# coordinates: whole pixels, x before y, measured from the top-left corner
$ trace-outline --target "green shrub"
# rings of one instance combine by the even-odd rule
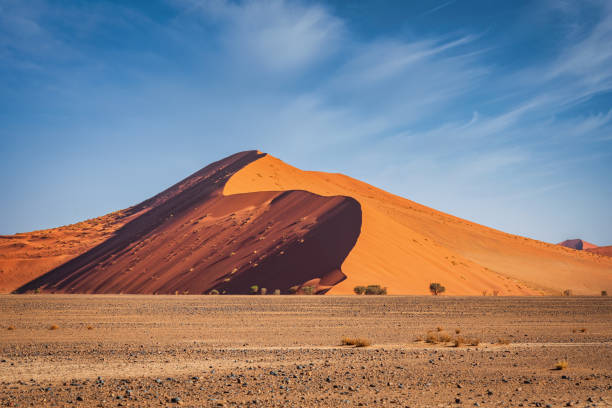
[[[387,287],[383,288],[379,285],[368,285],[365,289],[365,294],[368,295],[386,295],[387,293]]]
[[[260,288],[260,294],[262,295],[266,295],[267,293],[267,288],[262,288],[264,287]]]
[[[437,283],[433,282],[435,283],[430,283],[429,289],[432,294],[437,296],[438,295],[444,292],[445,292],[445,287],[440,284],[441,283]]]
[[[365,292],[366,291],[366,287],[364,286],[355,286],[354,289],[353,288],[355,294],[359,295],[363,295]]]
[[[302,291],[307,295],[311,295],[315,293],[315,286],[304,286],[303,288],[302,286]]]
[[[212,289],[209,293],[209,295],[219,295],[219,291],[216,289]]]
[[[606,290],[602,290],[601,292],[601,296],[607,296],[608,294]]]
[[[293,286],[292,286],[288,289],[289,293],[294,294],[298,292],[299,288],[299,286],[297,285]]]
[[[259,288],[258,285],[252,285],[250,288],[250,293],[252,294],[256,294],[259,292]]]

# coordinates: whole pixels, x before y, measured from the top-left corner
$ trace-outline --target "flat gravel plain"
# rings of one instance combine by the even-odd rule
[[[511,407],[612,406],[612,297],[536,297],[360,296],[215,296],[79,295],[1,295],[0,300],[0,406],[68,407],[163,406],[212,407],[330,407],[443,407],[452,406]],[[342,337],[368,338],[370,347],[341,346]],[[453,339],[479,340],[479,345],[454,347]],[[556,363],[566,360],[566,369],[555,370]],[[436,343],[426,342],[428,335],[444,340]]]

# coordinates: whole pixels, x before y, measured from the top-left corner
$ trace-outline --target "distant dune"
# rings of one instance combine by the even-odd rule
[[[558,294],[569,288],[576,294],[597,294],[612,287],[612,258],[587,251],[578,251],[497,231],[426,207],[343,175],[299,170],[271,156],[255,151],[236,154],[206,167],[154,197],[128,209],[66,227],[0,237],[0,291],[79,293],[208,293],[213,290],[223,293],[248,293],[252,285],[288,293],[292,287],[312,287],[316,293],[348,294],[357,285],[377,284],[387,287],[390,294],[427,294],[429,282],[441,282],[451,295],[521,295]]]
[[[579,250],[584,250],[588,249],[597,248],[597,246],[588,242],[584,241],[580,239],[570,239],[557,244],[565,247],[574,249]]]
[[[612,246],[603,246],[601,247],[590,248],[586,249],[586,251],[591,253],[605,256],[612,257]]]

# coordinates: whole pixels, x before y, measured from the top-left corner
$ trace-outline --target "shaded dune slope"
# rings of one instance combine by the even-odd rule
[[[250,286],[255,284],[270,291],[278,289],[285,293],[294,285],[313,285],[320,294],[345,279],[340,266],[357,240],[361,226],[361,211],[359,203],[350,197],[334,196],[323,197],[306,191],[270,191],[242,193],[226,196],[222,193],[225,184],[235,172],[266,155],[255,151],[236,154],[210,165],[152,198],[130,209],[131,218],[117,229],[112,236],[88,251],[20,287],[18,292],[39,291],[65,293],[207,293],[212,289],[229,293],[248,293]]]
[[[474,295],[498,293],[502,295],[557,294],[567,288],[578,294],[594,294],[612,286],[612,259],[583,251],[576,251],[563,247],[505,233],[443,213],[386,192],[344,175],[300,170],[268,155],[250,164],[235,174],[225,186],[225,194],[235,194],[256,191],[304,189],[323,196],[342,195],[353,197],[361,204],[363,219],[362,230],[357,243],[343,264],[343,271],[348,278],[332,288],[330,293],[347,294],[357,285],[378,284],[388,287],[389,293],[404,294],[427,294],[429,282],[439,282],[446,286],[448,294]]]

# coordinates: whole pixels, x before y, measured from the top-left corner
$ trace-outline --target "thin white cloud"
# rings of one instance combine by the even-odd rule
[[[239,3],[224,1],[181,0],[181,3],[186,3],[194,10],[201,12],[203,16],[221,24],[223,31],[221,40],[224,50],[232,55],[235,61],[243,64],[248,61],[273,72],[287,73],[293,70],[306,68],[334,52],[343,34],[344,27],[342,21],[330,14],[327,9],[319,5],[310,5],[280,0],[247,1]]]
[[[436,12],[456,2],[456,0],[450,0],[448,1],[443,3],[424,12],[419,15],[420,17],[424,17],[425,16]]]

